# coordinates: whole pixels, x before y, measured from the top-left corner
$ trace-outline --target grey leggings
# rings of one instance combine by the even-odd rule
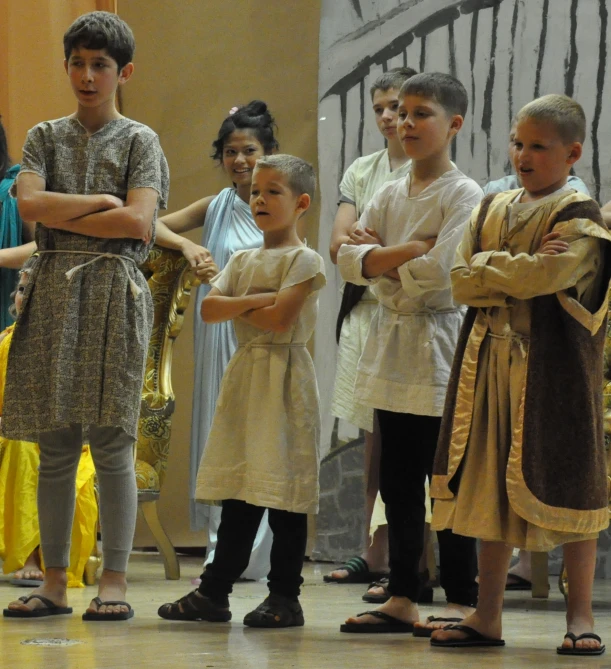
[[[101,525],[104,568],[125,573],[134,535],[137,509],[137,490],[134,471],[133,448],[134,440],[120,428],[90,426],[89,431],[90,446],[99,484]],[[40,460],[38,494],[38,506],[41,543],[44,561],[47,567],[65,568],[69,566],[71,530],[75,511],[75,481],[83,444],[81,424],[73,424],[68,428],[39,433]]]

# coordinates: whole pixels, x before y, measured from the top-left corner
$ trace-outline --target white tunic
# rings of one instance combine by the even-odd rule
[[[378,303],[368,288],[359,302],[344,319],[337,354],[337,369],[331,407],[331,414],[369,432],[373,432],[373,409],[355,400],[354,393],[357,366],[364,347],[371,320]],[[387,148],[373,154],[361,157],[355,160],[346,171],[340,185],[340,203],[345,202],[355,205],[357,220],[361,216],[365,208],[377,190],[387,182],[404,178],[409,172],[411,164],[410,159],[392,172]]]
[[[320,418],[318,393],[313,363],[306,345],[314,330],[317,313],[317,292],[325,285],[324,260],[314,251],[304,246],[288,248],[236,251],[225,268],[212,282],[224,296],[239,296],[268,291],[279,291],[314,278],[312,290],[292,328],[283,334],[263,331],[238,318],[234,322],[239,347],[227,367],[222,383],[212,426],[198,472],[196,498],[204,500],[239,499],[254,505],[300,513],[316,513],[318,509],[318,493]]]
[[[398,268],[401,281],[382,276],[369,280],[363,277],[362,264],[364,256],[379,245],[341,246],[338,255],[338,266],[344,280],[357,284],[370,285],[379,305],[370,327],[365,347],[358,366],[355,393],[357,399],[374,408],[421,415],[441,416],[453,357],[465,310],[452,299],[450,272],[464,227],[482,196],[481,187],[453,167],[413,198],[409,196],[410,177],[387,184],[377,191],[359,221],[360,228],[370,227],[377,231],[388,246],[437,236],[437,243],[427,255],[409,261]]]

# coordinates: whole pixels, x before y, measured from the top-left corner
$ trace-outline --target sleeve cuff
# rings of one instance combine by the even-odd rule
[[[363,258],[372,250],[378,248],[383,248],[379,245],[367,245],[353,246],[342,243],[337,255],[337,265],[344,280],[357,285],[371,285],[377,283],[381,277],[376,277],[368,279],[363,276]]]
[[[474,281],[476,286],[479,288],[483,287],[484,275],[484,271],[492,256],[496,252],[492,251],[481,252],[474,255],[471,259],[470,265],[471,269],[471,277]]]

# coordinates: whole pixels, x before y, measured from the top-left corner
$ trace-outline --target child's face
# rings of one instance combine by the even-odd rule
[[[555,191],[565,183],[571,167],[581,157],[581,144],[577,142],[565,144],[554,127],[548,123],[526,118],[516,123],[513,140],[513,149],[510,153],[517,176],[521,183],[528,193],[536,197],[543,197]]]
[[[15,308],[18,314],[21,312],[22,305],[24,292],[28,282],[28,274],[21,274],[19,280],[14,300],[15,302]]]
[[[387,140],[392,139],[397,137],[397,121],[399,101],[398,96],[398,89],[392,88],[385,91],[379,89],[374,92],[372,103],[378,128],[382,134]]]
[[[265,155],[265,151],[262,145],[253,132],[249,130],[236,130],[228,137],[223,146],[223,154],[222,158],[223,168],[233,183],[237,186],[243,185],[250,186],[256,162],[259,158]]]
[[[277,170],[267,167],[260,168],[256,167],[252,180],[250,203],[251,210],[257,226],[265,233],[293,227],[299,218],[310,205],[310,197],[306,194],[296,196],[288,185],[285,176]]]
[[[105,49],[92,50],[83,48],[74,48],[68,61],[64,61],[64,66],[69,77],[72,89],[80,106],[86,108],[97,108],[109,104],[114,104],[117,87],[127,81],[133,72],[133,64],[129,63],[119,72],[118,65]]]
[[[447,151],[447,147],[462,125],[464,119],[459,115],[449,115],[441,105],[432,99],[416,95],[405,95],[399,102],[397,131],[406,155],[413,160],[423,160],[442,154]]]

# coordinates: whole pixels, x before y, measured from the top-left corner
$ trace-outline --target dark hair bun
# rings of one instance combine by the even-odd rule
[[[213,143],[213,152],[212,157],[221,162],[224,144],[228,137],[236,130],[252,130],[268,155],[278,148],[278,143],[275,137],[276,123],[266,103],[260,100],[254,100],[245,105],[238,106],[234,113],[230,113],[223,122],[219,131],[217,138]]]

